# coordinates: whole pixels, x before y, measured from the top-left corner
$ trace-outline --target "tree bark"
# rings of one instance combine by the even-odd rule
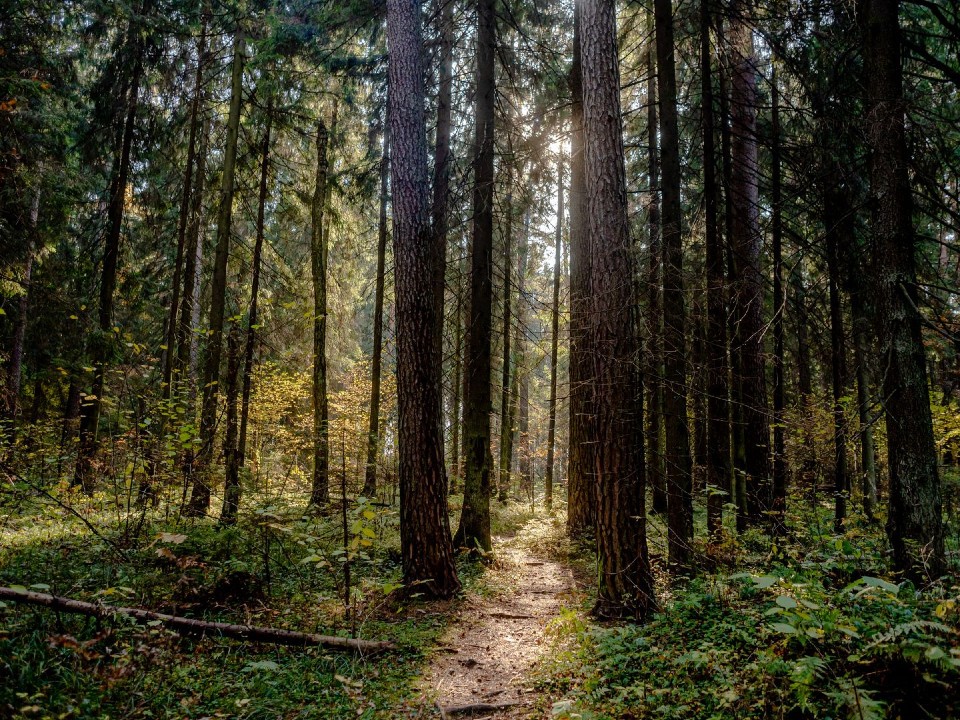
[[[216,431],[216,420],[222,357],[227,273],[235,180],[236,161],[242,99],[242,89],[244,38],[242,31],[237,30],[234,40],[231,82],[231,98],[228,119],[217,228],[217,237],[211,288],[211,301],[201,409],[199,454],[197,458],[191,496],[184,513],[191,516],[205,515],[210,503],[211,490],[209,477]]]
[[[392,147],[391,175],[395,269],[399,437],[400,526],[403,578],[411,592],[425,592],[428,596],[449,597],[459,591],[448,520],[441,415],[441,366],[434,350],[441,327],[435,300],[436,266],[436,244],[430,227],[421,31],[418,4],[410,0],[387,0],[388,73],[390,90],[388,114]]]
[[[238,443],[239,427],[238,394],[238,379],[240,367],[240,332],[237,326],[233,325],[228,333],[227,342],[226,407],[226,425],[223,449],[225,460],[225,474],[224,497],[220,520],[221,525],[232,525],[236,523],[240,500],[240,487]]]
[[[494,138],[496,18],[495,0],[477,0],[478,28],[475,109],[473,220],[473,240],[466,371],[467,381],[464,410],[465,471],[463,508],[454,541],[455,546],[488,552],[491,548],[489,500],[491,492],[492,457],[490,452],[492,288],[494,156],[495,151]]]
[[[562,240],[564,213],[563,161],[560,157],[557,169],[557,186],[558,206],[555,236],[553,291],[551,318],[551,364],[548,421],[547,456],[545,475],[545,507],[548,513],[552,512],[553,493],[557,392],[557,372],[559,337],[560,266],[562,258]]]
[[[648,206],[649,250],[648,297],[648,347],[649,369],[647,381],[649,390],[646,410],[647,428],[646,432],[648,481],[652,489],[652,511],[658,513],[667,513],[667,494],[666,473],[664,460],[663,433],[664,392],[663,387],[663,277],[662,273],[663,257],[659,188],[660,178],[660,166],[658,140],[659,134],[657,107],[657,80],[655,58],[655,38],[647,51],[647,123],[649,200]]]
[[[732,244],[735,276],[733,310],[736,326],[734,342],[739,362],[748,511],[750,519],[755,522],[770,508],[771,492],[769,452],[770,448],[763,341],[763,282],[760,265],[762,239],[759,227],[759,203],[756,122],[757,99],[755,58],[752,31],[747,17],[752,8],[749,0],[734,0],[730,7],[731,87],[731,145],[732,183],[728,201],[732,207]]]
[[[512,274],[513,255],[512,251],[513,215],[512,184],[513,172],[508,170],[508,188],[505,203],[507,215],[503,235],[503,270],[502,343],[503,347],[501,385],[500,429],[498,491],[498,499],[501,503],[506,502],[510,483],[513,454],[513,437],[515,426],[512,397],[514,389],[511,385],[511,366],[514,359],[511,353],[512,320],[511,315]]]
[[[662,167],[664,281],[663,316],[665,455],[668,501],[668,541],[669,561],[676,569],[684,569],[690,566],[690,546],[693,536],[692,483],[689,431],[687,423],[685,320],[683,269],[680,157],[677,109],[677,92],[674,55],[674,33],[671,0],[654,0],[655,14]]]
[[[782,237],[783,233],[781,147],[779,93],[775,63],[771,74],[772,118],[771,182],[773,277],[773,322],[774,344],[773,367],[773,465],[771,510],[772,514],[772,533],[774,537],[782,536],[786,531],[785,520],[787,481],[784,420],[785,400],[784,358],[785,350],[784,322],[785,300],[783,279]]]
[[[884,369],[883,390],[887,432],[890,491],[887,533],[893,547],[894,566],[917,579],[939,575],[945,567],[941,492],[933,433],[920,316],[917,310],[916,240],[912,223],[913,198],[908,173],[898,0],[864,0],[865,18],[864,56],[867,81],[866,133],[870,152],[872,223],[875,265],[875,289]]]
[[[313,418],[313,472],[310,505],[319,508],[325,508],[329,503],[329,457],[327,376],[326,367],[326,337],[327,303],[326,274],[327,248],[324,226],[324,217],[328,183],[328,130],[322,121],[317,122],[317,165],[311,211],[311,265],[313,285],[313,335],[312,396]]]
[[[727,350],[725,280],[723,247],[719,233],[717,201],[715,134],[710,30],[712,13],[709,0],[701,0],[701,78],[703,126],[704,208],[707,291],[707,336],[706,340],[707,386],[707,462],[706,480],[708,533],[716,539],[721,533],[724,498],[728,497],[731,482],[730,465]]]
[[[598,440],[594,459],[597,476],[597,545],[599,560],[599,591],[594,613],[602,617],[645,618],[654,606],[653,586],[646,541],[644,451],[637,439],[643,435],[643,398],[639,339],[636,320],[636,260],[629,229],[619,89],[620,85],[615,0],[589,0],[583,4],[581,34],[586,204],[591,253],[592,322],[590,328],[595,382],[593,396]]]
[[[575,537],[592,532],[595,524],[596,506],[594,456],[595,422],[591,401],[593,377],[589,350],[590,296],[591,263],[585,190],[582,66],[580,42],[580,26],[584,0],[574,0],[574,17],[573,61],[569,79],[571,95],[571,156],[570,217],[570,293],[571,297],[569,382],[570,386],[568,480],[568,533]]]
[[[388,234],[387,221],[387,212],[390,160],[389,117],[384,127],[383,146],[380,171],[380,205],[378,225],[377,266],[375,294],[373,343],[371,367],[371,398],[369,410],[365,478],[362,492],[365,497],[372,498],[376,497],[377,481],[377,461],[380,443],[379,412],[381,388],[385,276],[386,247]]]

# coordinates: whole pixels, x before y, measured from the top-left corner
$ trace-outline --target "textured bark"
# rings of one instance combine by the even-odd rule
[[[492,457],[490,448],[491,382],[491,360],[493,237],[494,141],[496,14],[494,0],[477,0],[478,31],[475,100],[475,112],[473,218],[473,244],[471,266],[471,286],[466,364],[467,385],[464,408],[465,471],[463,508],[454,542],[456,546],[489,551],[491,547],[489,506],[491,490]]]
[[[573,62],[569,80],[571,95],[571,141],[570,230],[570,292],[571,296],[569,366],[570,399],[569,407],[568,506],[567,528],[570,536],[582,536],[594,529],[596,500],[593,463],[595,428],[595,421],[590,401],[593,379],[589,350],[590,294],[590,276],[591,272],[590,239],[587,229],[586,193],[585,188],[582,77],[580,39],[580,29],[583,0],[576,0],[574,4],[574,33]]]
[[[380,203],[378,227],[377,270],[375,290],[373,342],[371,369],[371,399],[369,409],[366,462],[363,495],[368,498],[375,498],[377,489],[377,461],[380,443],[379,412],[381,388],[384,304],[386,247],[388,234],[387,221],[387,205],[388,201],[390,157],[389,122],[388,118],[384,133],[380,173]]]
[[[503,264],[502,327],[502,362],[499,453],[498,498],[499,502],[506,502],[510,483],[513,454],[513,438],[515,427],[515,418],[513,396],[517,393],[511,382],[511,367],[514,359],[511,353],[512,313],[512,273],[513,255],[512,250],[513,218],[512,184],[513,172],[508,170],[508,190],[505,202],[507,216],[503,236]],[[512,376],[515,381],[515,371]]]
[[[592,397],[596,414],[597,448],[594,457],[597,480],[597,547],[599,559],[599,588],[595,614],[604,617],[645,618],[654,606],[653,588],[646,541],[644,455],[642,444],[637,442],[643,431],[642,386],[639,337],[636,320],[636,259],[629,232],[619,89],[620,85],[616,27],[615,0],[589,0],[583,4],[581,33],[586,203],[591,253],[592,320],[590,329],[595,383]]]
[[[239,412],[238,408],[240,357],[240,329],[234,325],[228,333],[227,342],[226,405],[226,424],[223,451],[225,462],[225,474],[224,497],[220,520],[222,525],[232,525],[236,523],[240,499],[239,457],[237,449],[239,430]]]
[[[216,430],[216,421],[222,356],[227,274],[234,193],[236,161],[242,99],[242,87],[244,38],[242,32],[237,31],[234,41],[231,83],[231,100],[228,118],[217,227],[217,237],[214,261],[209,318],[208,340],[204,370],[200,428],[200,443],[190,500],[185,512],[194,516],[204,515],[209,506],[211,492],[209,476]]]
[[[749,0],[735,0],[731,3],[729,31],[731,54],[731,149],[732,179],[728,201],[732,207],[732,246],[736,283],[733,289],[733,312],[736,324],[734,343],[739,362],[744,460],[747,477],[747,500],[750,519],[756,522],[770,507],[771,495],[769,426],[763,346],[763,281],[760,264],[762,238],[759,227],[759,201],[756,126],[757,93],[756,86],[756,71],[752,32],[746,18],[751,9]]]
[[[647,378],[648,392],[646,433],[648,481],[652,489],[652,511],[659,513],[667,513],[667,492],[663,442],[663,311],[662,302],[663,280],[662,274],[663,256],[659,189],[660,175],[660,166],[658,140],[657,83],[654,42],[652,40],[647,55],[647,119],[649,200],[648,207],[649,253],[648,294],[648,347],[649,369]]]
[[[877,501],[876,449],[873,432],[874,416],[872,410],[873,401],[872,392],[872,375],[869,362],[872,352],[870,337],[870,320],[866,306],[867,300],[865,296],[866,284],[860,277],[858,268],[849,268],[853,284],[850,296],[856,369],[858,412],[861,458],[861,491],[864,512],[868,519],[873,519]],[[847,259],[853,264],[852,253]]]
[[[730,467],[727,348],[724,257],[718,224],[715,138],[710,30],[712,13],[709,0],[701,0],[701,78],[703,126],[704,208],[707,291],[706,308],[707,314],[706,361],[707,383],[707,459],[706,480],[708,531],[712,537],[717,537],[721,531],[724,499],[729,496],[731,478]]]
[[[327,244],[324,229],[324,220],[328,181],[328,153],[329,133],[323,121],[317,123],[317,161],[314,190],[311,208],[311,272],[313,284],[313,327],[312,380],[313,436],[313,471],[310,504],[318,508],[325,508],[329,502],[329,437],[326,354],[327,294],[326,278]]]
[[[781,149],[778,81],[774,64],[771,80],[772,108],[771,192],[772,214],[773,292],[773,322],[774,344],[773,367],[773,466],[771,507],[772,513],[772,535],[776,537],[785,534],[785,521],[787,478],[786,474],[784,418],[785,402],[784,355],[784,321],[785,299],[783,283],[782,237],[783,233]]]
[[[872,223],[875,265],[875,291],[884,373],[883,388],[887,430],[890,491],[887,531],[892,547],[895,567],[917,578],[939,575],[944,568],[944,545],[940,483],[930,410],[926,368],[921,329],[921,319],[917,311],[916,262],[916,242],[912,221],[913,200],[909,179],[905,127],[898,0],[865,0],[865,33],[864,52],[867,83],[866,131],[870,152]]]
[[[131,151],[139,103],[139,92],[142,75],[143,41],[140,35],[142,29],[139,22],[130,20],[128,42],[134,49],[133,67],[125,101],[126,112],[119,145],[115,156],[107,214],[107,225],[101,271],[97,330],[99,335],[96,339],[93,351],[94,374],[91,392],[84,399],[81,406],[78,453],[72,485],[79,486],[87,493],[92,493],[94,484],[93,463],[99,442],[98,434],[103,397],[106,387],[106,373],[112,342],[113,314],[127,185],[131,162]],[[145,15],[150,7],[145,2],[140,11]]]
[[[391,174],[396,301],[401,556],[404,580],[412,591],[438,597],[451,597],[460,587],[454,564],[447,508],[441,413],[441,366],[434,350],[441,325],[435,301],[436,249],[430,225],[421,32],[418,5],[414,0],[387,0],[388,71],[390,88],[388,113],[392,148]]]
[[[846,392],[845,336],[841,303],[840,248],[851,248],[854,241],[853,218],[849,210],[851,206],[849,195],[841,190],[836,173],[828,173],[830,186],[826,188],[823,204],[827,262],[828,271],[831,351],[831,382],[833,401],[833,426],[834,464],[833,468],[835,509],[834,530],[838,533],[843,532],[846,517],[849,482],[846,454],[846,429],[842,399]]]
[[[436,245],[436,275],[435,286],[437,310],[441,325],[436,351],[442,363],[442,349],[446,264],[446,254],[449,224],[448,218],[449,212],[450,178],[452,164],[451,141],[452,90],[453,84],[452,68],[454,40],[453,13],[455,0],[440,0],[442,7],[440,18],[440,36],[436,136],[433,174],[432,228]]]
[[[664,281],[663,316],[665,459],[668,500],[668,541],[669,561],[674,567],[682,569],[690,566],[690,543],[693,537],[692,483],[689,431],[687,424],[687,412],[685,326],[685,309],[684,305],[680,160],[672,9],[670,0],[656,0],[654,4],[655,14],[662,169]]]
[[[244,467],[246,460],[250,402],[256,345],[259,314],[259,292],[263,247],[265,235],[265,210],[269,187],[270,152],[273,115],[273,98],[270,97],[266,107],[266,124],[261,145],[261,163],[258,193],[258,204],[255,241],[252,262],[251,290],[242,371],[243,376],[242,383],[239,436],[237,447],[237,469]]]
[[[558,197],[558,208],[555,232],[555,243],[553,289],[551,316],[551,362],[548,419],[547,456],[545,475],[545,506],[548,513],[552,511],[556,422],[557,388],[557,371],[559,339],[560,268],[562,256],[562,242],[564,211],[563,165],[562,158],[558,163],[557,193]]]

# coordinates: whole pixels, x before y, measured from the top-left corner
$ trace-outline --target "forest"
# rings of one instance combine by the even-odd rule
[[[953,0],[6,0],[0,4],[0,718],[458,718],[854,720],[960,718],[960,4]]]

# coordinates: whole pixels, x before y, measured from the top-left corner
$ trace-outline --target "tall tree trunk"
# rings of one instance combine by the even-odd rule
[[[837,533],[843,533],[846,516],[849,482],[846,458],[846,426],[842,399],[846,392],[845,337],[841,304],[840,247],[851,248],[854,238],[853,218],[850,212],[851,204],[850,196],[839,188],[837,171],[833,170],[828,181],[832,183],[826,190],[823,205],[828,270],[831,350],[831,373],[833,398],[834,486],[835,511],[834,528]]]
[[[649,248],[648,301],[648,330],[649,344],[647,354],[649,358],[647,420],[646,432],[648,481],[652,489],[652,510],[657,513],[667,513],[667,491],[663,441],[663,310],[662,301],[663,279],[662,275],[663,255],[659,191],[660,176],[658,139],[659,135],[657,108],[657,80],[655,60],[655,41],[651,40],[647,55],[647,124],[649,201],[648,208]]]
[[[512,184],[513,173],[508,169],[508,189],[505,203],[507,216],[503,236],[503,276],[502,339],[503,349],[501,387],[500,430],[498,492],[499,502],[506,502],[510,483],[513,452],[514,417],[513,412],[511,377],[511,366],[513,359],[511,352],[512,319],[511,315],[512,275],[513,255],[512,251],[513,215]]]
[[[559,336],[560,269],[562,257],[562,242],[564,210],[563,163],[562,157],[558,160],[557,177],[558,206],[555,236],[553,291],[551,318],[551,364],[548,421],[547,456],[545,475],[545,506],[548,513],[552,511],[556,422],[557,388],[557,372]]]
[[[871,152],[870,163],[877,310],[885,371],[882,390],[885,402],[890,492],[887,528],[896,567],[916,577],[938,576],[944,567],[944,546],[940,484],[933,433],[920,317],[917,308],[915,238],[912,220],[913,201],[908,172],[898,0],[864,0],[866,21],[864,51],[867,82],[866,134]]]
[[[463,344],[464,298],[465,289],[463,281],[465,273],[465,265],[461,260],[458,265],[456,292],[455,323],[453,395],[451,413],[451,441],[450,445],[451,457],[451,476],[448,489],[450,494],[457,492],[461,475],[460,432],[462,421],[462,403],[464,379]]]
[[[644,450],[637,440],[643,433],[643,395],[639,337],[636,320],[636,277],[635,254],[629,231],[621,112],[615,0],[591,0],[583,4],[581,36],[587,214],[590,237],[592,305],[591,339],[595,382],[593,395],[598,441],[594,458],[597,477],[597,545],[599,560],[599,589],[595,613],[602,617],[644,618],[654,607],[653,587],[646,542]]]
[[[387,209],[389,186],[390,151],[389,146],[389,118],[384,129],[382,157],[380,171],[380,206],[378,227],[377,269],[375,293],[373,344],[371,367],[371,399],[369,409],[366,462],[363,495],[368,498],[376,497],[377,481],[377,460],[380,443],[379,414],[381,387],[385,274],[386,246],[388,234],[387,221]]]
[[[105,234],[100,286],[97,335],[93,353],[94,376],[91,393],[84,398],[81,407],[78,453],[72,485],[81,487],[85,493],[93,493],[93,461],[99,445],[98,432],[108,363],[112,348],[114,295],[117,281],[120,245],[128,179],[131,162],[131,151],[138,109],[143,49],[139,22],[131,19],[128,42],[134,46],[134,65],[126,98],[126,113],[118,153],[115,157],[107,215],[107,229]],[[147,10],[146,4],[141,9],[144,14]]]
[[[313,423],[313,473],[310,505],[319,508],[325,508],[329,502],[329,427],[327,385],[326,351],[327,298],[326,277],[327,245],[324,230],[324,219],[328,182],[328,130],[322,121],[317,122],[317,165],[311,211],[311,265],[313,284],[313,358],[312,389]]]
[[[432,228],[436,245],[436,279],[435,286],[437,310],[441,325],[436,351],[442,364],[442,351],[446,266],[446,255],[449,226],[449,211],[450,177],[452,164],[451,141],[452,97],[453,77],[452,72],[454,37],[453,14],[455,0],[438,0],[442,6],[440,18],[440,41],[436,137],[433,174]]]
[[[271,137],[273,118],[273,98],[269,97],[266,108],[266,124],[261,146],[261,163],[258,193],[258,204],[256,226],[256,235],[252,261],[251,292],[248,313],[242,372],[243,376],[242,383],[239,434],[237,446],[237,470],[245,466],[247,451],[247,442],[250,404],[259,315],[259,293],[263,248],[265,236],[265,210],[268,197]]]
[[[671,0],[655,0],[654,7],[655,14],[662,169],[664,281],[663,314],[665,457],[668,499],[668,539],[669,561],[676,568],[684,569],[690,565],[690,545],[693,535],[692,483],[689,432],[687,424],[685,321],[683,270],[680,157],[677,109],[677,92],[674,55],[674,32]]]
[[[743,374],[741,370],[741,356],[736,347],[739,318],[735,313],[736,301],[734,296],[728,296],[727,317],[727,334],[730,340],[729,364],[730,368],[730,400],[729,407],[732,471],[731,498],[736,506],[736,527],[739,534],[747,530],[748,521],[746,452],[743,422]],[[725,255],[728,293],[732,295],[738,292],[734,258],[733,238],[734,234],[734,213],[731,191],[733,184],[732,144],[729,105],[728,75],[731,69],[724,64],[718,77],[719,85],[721,117],[721,146],[724,198]]]
[[[782,180],[779,93],[775,64],[771,76],[772,114],[771,184],[772,220],[773,283],[773,324],[774,344],[773,367],[773,435],[772,534],[775,538],[785,533],[785,520],[787,481],[784,422],[785,398],[784,360],[785,349],[784,326],[785,298],[783,283],[782,237],[783,233],[782,202]]]
[[[238,326],[232,324],[227,337],[226,411],[226,424],[223,451],[225,459],[225,480],[223,505],[219,522],[224,525],[232,525],[236,523],[240,499],[238,440],[238,380],[240,364],[240,334]]]
[[[467,379],[464,412],[464,440],[466,447],[463,509],[454,541],[455,546],[489,551],[491,547],[489,502],[491,491],[492,456],[490,452],[492,287],[494,157],[495,150],[494,139],[496,17],[495,0],[477,0],[478,31],[475,100],[476,122],[474,144],[473,241],[466,369]]]
[[[217,228],[217,237],[211,288],[211,301],[204,372],[200,427],[199,448],[190,500],[185,512],[193,517],[205,514],[210,504],[210,467],[213,458],[222,356],[227,274],[234,193],[236,162],[242,95],[244,37],[242,31],[237,30],[234,40],[231,82],[231,98],[228,119]]]
[[[421,31],[418,4],[407,0],[387,0],[387,22],[390,134],[392,145],[391,174],[395,268],[399,436],[400,526],[403,578],[413,592],[424,592],[435,597],[450,597],[461,587],[456,575],[448,518],[440,405],[442,393],[441,366],[434,350],[441,324],[435,301],[436,267],[436,247],[430,226]]]
[[[759,226],[759,203],[756,122],[757,97],[755,60],[752,29],[748,23],[748,15],[752,9],[750,0],[734,0],[730,7],[731,89],[731,142],[732,184],[729,198],[733,222],[731,242],[737,282],[734,286],[733,306],[736,323],[735,346],[739,361],[748,509],[751,520],[758,521],[762,513],[770,509],[771,493],[769,452],[770,448],[763,341],[763,280],[760,267],[761,237]]]
[[[570,240],[570,348],[569,379],[570,389],[569,418],[568,493],[568,531],[571,536],[582,536],[594,529],[596,501],[594,459],[595,420],[591,403],[593,376],[589,351],[590,295],[591,262],[585,187],[582,70],[580,39],[580,27],[584,0],[574,0],[574,17],[573,61],[569,79],[571,95],[571,132]]]
[[[860,276],[860,269],[851,267],[849,271],[854,284],[850,296],[856,370],[858,411],[862,472],[861,483],[862,500],[864,512],[868,519],[873,520],[877,501],[876,452],[873,431],[872,393],[871,389],[872,379],[868,358],[872,355],[870,339],[870,320],[866,307],[865,284]]]
[[[707,392],[707,525],[711,537],[718,537],[722,527],[722,514],[724,498],[729,496],[731,479],[730,466],[727,347],[724,257],[718,225],[715,136],[710,29],[712,13],[709,0],[701,0],[701,78],[703,126],[704,206],[707,288],[707,336],[706,340]]]

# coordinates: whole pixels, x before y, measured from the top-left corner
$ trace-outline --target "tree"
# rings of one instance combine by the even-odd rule
[[[675,67],[673,14],[670,0],[656,0],[654,7],[655,17],[662,166],[663,300],[663,318],[665,453],[668,501],[668,539],[670,563],[681,570],[690,563],[690,545],[693,535],[692,485],[689,433],[687,422],[685,319],[683,280],[682,218],[680,192],[680,160]]]
[[[570,345],[569,382],[570,386],[568,484],[568,532],[573,536],[580,536],[593,531],[596,513],[595,474],[593,461],[595,424],[591,403],[593,377],[589,349],[591,255],[586,202],[584,146],[581,32],[583,0],[575,0],[574,8],[573,60],[568,82],[571,94],[571,132],[570,155],[571,176],[569,206],[570,223],[569,238],[570,264]]]
[[[236,165],[242,98],[242,85],[245,41],[243,32],[238,28],[234,36],[231,78],[230,103],[221,184],[209,319],[208,341],[204,369],[200,429],[200,455],[197,459],[198,470],[195,476],[189,503],[185,510],[186,514],[194,516],[204,515],[209,506],[211,493],[209,466],[212,460],[215,437],[222,355],[227,276],[235,184]]]
[[[314,189],[311,205],[311,274],[313,282],[313,373],[312,396],[313,418],[313,473],[310,504],[317,508],[324,508],[329,502],[329,428],[327,386],[326,335],[327,317],[327,246],[324,224],[328,182],[328,155],[329,133],[322,120],[317,123],[316,145],[317,149],[317,165]]]
[[[915,577],[938,576],[944,567],[944,546],[940,484],[933,434],[920,316],[917,310],[916,243],[912,221],[913,201],[908,172],[904,119],[904,107],[899,0],[864,0],[864,54],[867,83],[867,109],[865,127],[870,153],[872,236],[874,259],[874,283],[884,367],[883,391],[888,447],[887,456],[890,478],[890,493],[887,529],[896,568]]]
[[[390,86],[388,114],[392,141],[391,173],[396,299],[398,396],[399,416],[401,553],[405,583],[414,591],[438,597],[452,596],[460,587],[454,564],[446,501],[446,485],[441,424],[441,367],[435,349],[441,325],[435,302],[436,247],[430,226],[421,34],[418,4],[410,0],[387,0],[388,73]]]
[[[467,330],[466,381],[463,428],[465,449],[464,497],[460,523],[454,538],[454,545],[488,552],[491,548],[489,500],[491,492],[492,458],[490,448],[492,299],[493,237],[494,139],[496,16],[494,0],[477,0],[477,52],[475,108],[473,218],[473,236]]]
[[[637,439],[642,436],[643,425],[640,347],[636,317],[635,257],[629,233],[625,171],[619,91],[620,87],[615,0],[591,0],[582,6],[581,33],[585,183],[588,230],[590,235],[592,316],[590,331],[594,374],[593,401],[596,414],[597,444],[595,458],[597,477],[596,533],[599,562],[599,590],[595,613],[603,617],[630,617],[642,620],[654,607],[653,588],[646,543],[644,453]]]

